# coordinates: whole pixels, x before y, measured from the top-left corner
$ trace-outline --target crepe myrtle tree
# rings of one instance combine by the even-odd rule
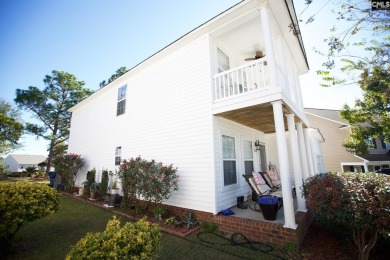
[[[316,219],[323,223],[340,225],[350,230],[354,244],[356,245],[359,255],[359,259],[368,259],[370,250],[375,246],[379,233],[381,232],[388,235],[390,231],[390,220],[389,216],[390,208],[390,183],[385,175],[373,173],[324,173],[308,178],[304,184],[304,191],[307,207],[314,212]]]
[[[84,166],[85,162],[85,161],[80,155],[76,154],[68,153],[70,154],[58,155],[53,159],[53,164],[56,169],[57,173],[61,176],[66,190],[70,191],[74,188],[77,177],[78,171]]]

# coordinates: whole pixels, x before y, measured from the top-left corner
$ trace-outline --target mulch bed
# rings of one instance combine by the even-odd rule
[[[299,254],[303,260],[309,260],[316,259],[314,260],[335,259],[342,260],[357,259],[358,255],[357,250],[352,241],[345,238],[321,227],[314,222],[313,222],[304,240],[299,249]],[[175,235],[179,237],[185,237],[193,233],[200,231],[199,225],[194,228],[189,229],[185,226],[178,227],[174,225],[170,225],[164,224],[164,220],[157,220],[150,216],[146,216],[149,222],[158,224],[161,231]],[[105,207],[103,201],[95,200],[91,200],[84,196],[78,196],[64,192],[62,194],[102,208],[132,221],[136,221],[143,217],[141,216],[135,217],[129,212],[115,208],[111,208]],[[386,259],[388,255],[387,251],[390,245],[383,245],[383,243],[378,243],[370,253],[370,259],[377,260],[382,259]]]
[[[164,223],[164,219],[162,220],[158,220],[150,216],[147,216],[147,220],[152,223],[159,225],[159,229],[164,232],[175,235],[179,237],[185,237],[200,230],[200,226],[199,225],[193,228],[188,229],[186,226],[168,225]],[[123,217],[132,221],[137,221],[144,216],[138,216],[136,217],[123,210],[118,210],[117,208],[109,207],[105,206],[105,202],[98,200],[92,200],[84,196],[79,196],[75,194],[65,193],[67,192],[62,192],[62,194],[73,198],[99,207],[109,211],[115,214]]]
[[[356,246],[351,240],[326,229],[313,222],[304,240],[299,249],[300,254],[304,260],[314,259],[318,260],[329,259],[336,259],[340,260],[353,259],[358,259],[358,254]],[[379,238],[374,248],[370,252],[370,260],[375,260],[388,259],[390,246],[389,241],[385,241]]]

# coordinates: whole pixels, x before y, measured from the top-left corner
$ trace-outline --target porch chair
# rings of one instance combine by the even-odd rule
[[[272,191],[282,191],[281,182],[280,178],[274,167],[274,170],[268,170],[265,172],[260,172],[260,173],[269,187],[270,187]],[[291,187],[293,199],[294,198],[296,197],[296,191],[294,186],[293,185]]]
[[[282,192],[280,191],[272,191],[272,190],[266,183],[263,177],[258,173],[253,172],[252,175],[242,175],[245,179],[250,187],[252,191],[252,201],[254,201],[255,202],[254,209],[257,210],[256,207],[260,205],[258,205],[258,201],[259,197],[266,195],[270,195],[277,196],[278,198],[278,202],[279,210],[283,205]]]

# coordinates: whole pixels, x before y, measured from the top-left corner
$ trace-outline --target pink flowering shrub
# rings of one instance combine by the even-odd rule
[[[73,189],[75,185],[74,184],[77,177],[78,172],[84,165],[84,160],[81,156],[81,155],[71,153],[69,154],[64,154],[56,156],[53,160],[53,164],[55,168],[55,171],[62,177],[62,181],[64,185],[65,189],[69,191]]]
[[[122,182],[122,188],[124,195],[123,200],[124,206],[136,205],[139,200],[147,201],[147,208],[152,202],[155,203],[160,204],[171,196],[172,191],[178,191],[178,175],[176,174],[177,170],[173,165],[164,165],[153,160],[150,161],[143,159],[140,156],[138,157],[123,161],[118,172],[118,176]]]

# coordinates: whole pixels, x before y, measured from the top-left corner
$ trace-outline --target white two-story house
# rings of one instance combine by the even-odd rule
[[[321,144],[324,140],[318,130],[311,129],[303,108],[299,75],[309,71],[301,36],[296,29],[297,19],[291,0],[249,0],[241,2],[194,29],[131,69],[125,74],[70,109],[72,116],[69,144],[69,152],[80,154],[87,160],[83,172],[95,167],[99,172],[103,169],[115,170],[119,160],[139,156],[179,167],[179,191],[173,194],[166,204],[178,207],[216,214],[220,211],[235,205],[237,196],[249,195],[251,191],[242,174],[249,174],[253,171],[265,171],[270,163],[275,164],[281,177],[283,192],[285,228],[296,229],[295,211],[306,212],[304,197],[297,196],[297,208],[294,209],[290,186],[302,187],[302,180],[322,170]],[[85,175],[80,174],[78,182],[84,181]]]

